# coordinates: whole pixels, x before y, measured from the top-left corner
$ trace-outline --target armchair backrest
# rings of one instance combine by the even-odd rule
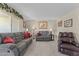
[[[45,36],[49,34],[49,31],[39,31],[40,34]]]
[[[73,38],[74,38],[74,36],[72,32],[69,32],[68,35],[68,37]]]
[[[60,32],[59,35],[58,40],[59,38],[59,41],[70,43],[75,42],[74,36],[72,32]]]
[[[68,37],[73,38],[74,36],[72,32],[59,32],[59,37]]]

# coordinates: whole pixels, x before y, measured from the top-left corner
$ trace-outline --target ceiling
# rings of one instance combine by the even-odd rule
[[[49,19],[47,20],[53,20],[57,18],[58,17],[62,16],[71,11],[74,9],[79,7],[79,4],[75,3],[74,4],[70,3],[9,3],[7,4],[17,10],[20,14],[22,14],[25,20],[38,20],[42,19],[40,20],[45,19],[43,20],[47,19],[45,20]]]

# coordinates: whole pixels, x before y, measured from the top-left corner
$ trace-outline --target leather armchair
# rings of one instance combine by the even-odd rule
[[[64,54],[66,54],[72,56],[79,56],[79,45],[75,40],[74,34],[71,32],[61,32],[59,33],[58,42],[58,51]]]

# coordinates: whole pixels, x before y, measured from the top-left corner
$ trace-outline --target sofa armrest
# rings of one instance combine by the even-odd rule
[[[6,48],[0,48],[0,56],[14,56],[14,54],[10,49]]]
[[[8,56],[9,55],[14,56],[19,55],[18,50],[16,46],[16,44],[1,44],[0,47],[0,55],[6,56],[4,55]]]

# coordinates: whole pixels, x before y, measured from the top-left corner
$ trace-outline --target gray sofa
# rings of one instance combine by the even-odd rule
[[[36,41],[49,41],[53,40],[52,37],[53,36],[51,32],[49,31],[39,31],[36,36]]]
[[[24,53],[29,45],[30,45],[32,41],[32,37],[28,38],[29,39],[24,39],[24,36],[22,32],[18,32],[16,33],[0,33],[0,56],[20,56],[24,55]],[[4,37],[6,36],[9,36],[16,40],[16,42],[15,43],[3,44],[3,42],[2,42]]]

